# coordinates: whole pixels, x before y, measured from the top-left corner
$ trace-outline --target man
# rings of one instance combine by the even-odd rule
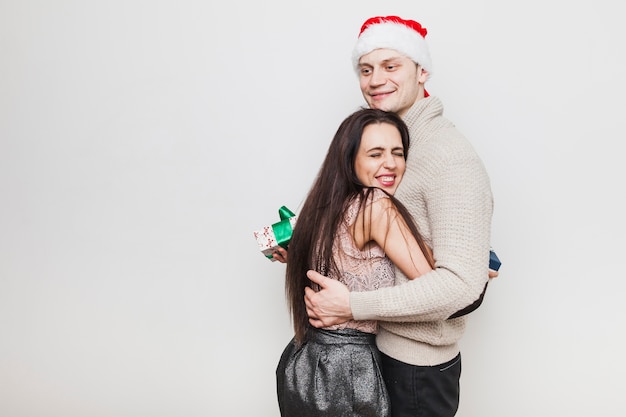
[[[471,145],[452,123],[443,117],[443,106],[438,98],[429,96],[424,86],[433,68],[425,39],[427,31],[417,22],[393,16],[369,18],[363,25],[353,53],[353,63],[359,77],[362,94],[370,107],[399,113],[409,127],[411,140],[405,175],[395,195],[409,210],[414,217],[421,233],[432,248],[436,264],[435,270],[410,281],[396,267],[396,286],[375,291],[350,293],[342,283],[325,277],[314,271],[308,271],[308,277],[322,288],[318,293],[307,287],[305,299],[311,324],[316,327],[325,327],[352,319],[381,321],[376,343],[383,355],[383,372],[390,397],[393,416],[454,416],[458,408],[460,387],[461,359],[458,343],[465,330],[465,313],[479,305],[489,277],[488,267],[493,200],[488,176],[480,159]]]

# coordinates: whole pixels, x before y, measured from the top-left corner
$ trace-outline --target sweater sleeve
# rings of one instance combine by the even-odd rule
[[[446,149],[445,144],[438,152],[430,153],[427,160],[420,160],[421,183],[408,184],[409,187],[420,187],[421,190],[408,189],[404,194],[403,202],[410,211],[418,204],[411,200],[421,198],[425,204],[434,256],[436,260],[435,270],[413,280],[407,280],[396,267],[396,286],[373,291],[351,293],[350,299],[353,316],[358,320],[377,320],[401,322],[416,322],[444,320],[456,312],[465,308],[479,299],[488,279],[488,264],[493,203],[489,179],[481,161],[472,149]]]

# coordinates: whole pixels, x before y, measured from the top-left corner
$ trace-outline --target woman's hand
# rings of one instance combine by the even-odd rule
[[[272,255],[274,259],[282,263],[287,263],[288,254],[287,250],[279,246],[273,253]]]

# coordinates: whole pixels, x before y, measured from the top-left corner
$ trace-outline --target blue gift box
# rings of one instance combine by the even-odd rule
[[[501,265],[501,262],[493,249],[490,250],[489,269],[490,269],[494,271],[498,271]]]

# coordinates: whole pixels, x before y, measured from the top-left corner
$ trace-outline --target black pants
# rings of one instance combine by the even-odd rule
[[[381,353],[384,379],[390,399],[392,417],[453,417],[458,409],[459,401],[461,366],[461,354],[448,362],[435,366],[415,366],[399,361]]]

